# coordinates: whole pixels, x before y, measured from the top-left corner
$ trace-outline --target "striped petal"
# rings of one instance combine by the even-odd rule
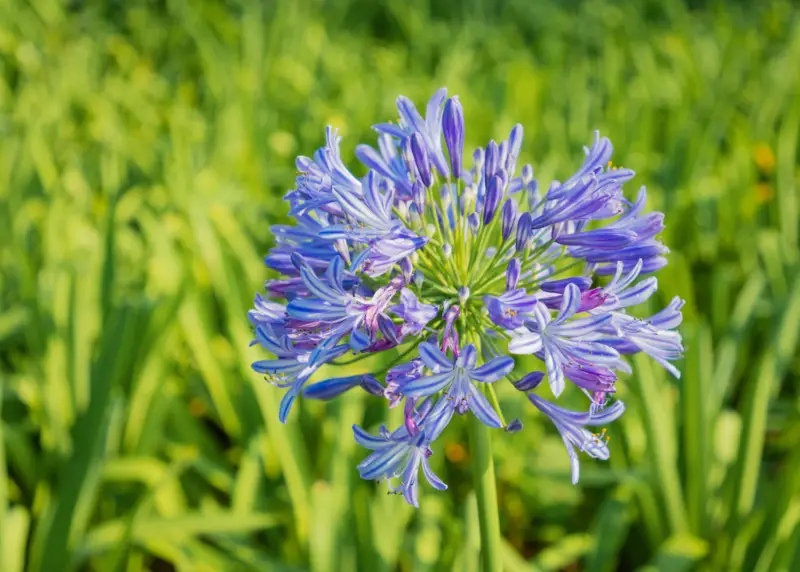
[[[515,363],[513,359],[507,356],[502,356],[494,359],[480,367],[469,372],[470,379],[480,382],[489,383],[494,382],[508,375],[513,370]]]
[[[470,383],[469,386],[467,399],[470,409],[480,421],[489,427],[494,428],[501,428],[503,425],[497,413],[485,397],[477,387]]]
[[[311,384],[304,388],[303,393],[304,397],[323,400],[328,400],[338,396],[352,388],[361,385],[361,375],[333,378]]]
[[[510,353],[521,355],[526,355],[535,353],[541,350],[542,346],[542,339],[540,335],[536,333],[532,332],[520,335],[512,339],[509,343],[508,348]]]
[[[408,397],[422,397],[432,395],[444,389],[454,381],[456,373],[451,370],[446,372],[430,376],[419,378],[409,382],[401,388],[402,393]]]
[[[374,450],[387,446],[387,440],[380,436],[375,436],[367,432],[357,425],[353,425],[354,437],[356,442],[367,449]]]
[[[574,284],[570,282],[565,288],[559,313],[557,318],[550,323],[553,325],[557,325],[562,323],[574,315],[580,306],[581,298],[581,294],[579,288]]]
[[[420,357],[428,368],[435,372],[443,370],[447,371],[453,369],[454,365],[453,363],[439,348],[432,344],[425,342],[420,344],[419,349],[419,353]]]
[[[446,490],[448,487],[433,471],[429,465],[429,461],[427,457],[423,457],[421,462],[423,470],[425,477],[429,484],[438,490]]]
[[[297,395],[293,388],[285,394],[281,401],[279,409],[279,418],[280,422],[285,424],[289,413]]]

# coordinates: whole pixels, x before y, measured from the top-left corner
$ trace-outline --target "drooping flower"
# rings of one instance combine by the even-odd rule
[[[452,411],[448,413],[442,405],[443,401],[432,408],[429,400],[418,410],[412,412],[413,430],[410,431],[407,423],[391,433],[382,425],[377,436],[371,435],[356,425],[353,426],[356,442],[373,452],[357,466],[362,478],[371,480],[400,478],[400,484],[392,488],[392,492],[402,494],[408,503],[418,507],[418,472],[421,467],[427,480],[435,489],[446,490],[448,486],[432,471],[428,459],[433,454],[429,444],[436,438],[452,416]]]
[[[543,413],[549,417],[561,435],[570,458],[573,484],[577,483],[579,479],[579,460],[575,448],[594,458],[605,460],[609,458],[608,442],[600,436],[587,430],[585,426],[596,426],[605,425],[614,421],[620,417],[624,411],[624,402],[618,401],[598,414],[593,415],[589,413],[576,412],[559,407],[533,393],[528,393],[529,400]]]
[[[248,317],[255,330],[256,343],[275,357],[254,362],[253,368],[285,392],[278,416],[284,423],[297,397],[330,400],[355,387],[386,399],[390,408],[403,404],[403,423],[392,432],[383,427],[376,437],[355,426],[355,439],[372,452],[357,468],[364,479],[400,479],[393,489],[416,506],[420,468],[433,488],[446,489],[427,464],[432,444],[456,414],[471,412],[485,425],[512,433],[523,429],[519,419],[506,424],[492,385],[506,378],[557,426],[573,462],[573,481],[578,479],[576,448],[602,460],[609,456],[605,441],[585,428],[612,422],[625,410],[616,397],[619,372],[630,372],[627,356],[641,351],[678,376],[674,362],[682,354],[680,298],[647,319],[628,312],[649,299],[659,287],[652,273],[666,264],[667,249],[657,238],[664,225],[663,213],[645,212],[646,194],[643,188],[631,202],[622,187],[635,176],[632,170],[611,167],[612,144],[597,133],[579,169],[567,179],[540,186],[530,164],[518,168],[523,138],[523,127],[516,124],[506,138],[465,153],[466,128],[461,102],[441,88],[430,98],[423,117],[411,101],[401,96],[397,101],[399,121],[376,124],[377,146],[358,145],[354,153],[363,166],[350,168],[342,161],[341,136],[330,126],[325,133],[325,144],[310,157],[298,157],[296,187],[286,194],[294,224],[273,226],[275,245],[264,262],[280,276],[266,282],[266,296],[258,295]],[[587,412],[566,411],[533,392],[546,385],[557,398],[569,383],[588,398]],[[363,355],[388,352],[386,369],[379,372],[358,366]],[[524,354],[540,359],[543,371],[519,372],[512,356]],[[338,360],[348,353],[356,355],[342,369]]]

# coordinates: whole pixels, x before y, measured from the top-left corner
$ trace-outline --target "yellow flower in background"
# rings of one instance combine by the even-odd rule
[[[754,158],[758,167],[763,173],[768,175],[773,172],[775,165],[775,157],[770,147],[763,143],[759,143],[754,150]]]

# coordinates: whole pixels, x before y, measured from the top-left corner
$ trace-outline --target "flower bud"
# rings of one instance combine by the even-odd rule
[[[490,141],[486,148],[484,164],[484,176],[486,181],[489,181],[496,173],[499,166],[499,148],[497,144],[494,140],[490,140]]]
[[[520,124],[516,124],[511,130],[508,141],[508,153],[504,163],[504,166],[508,173],[513,174],[516,168],[517,161],[521,147],[523,138],[523,129]]]
[[[473,162],[476,174],[482,170],[484,164],[485,156],[484,149],[480,147],[475,149],[473,153]]]
[[[410,259],[407,257],[400,260],[399,265],[402,275],[404,279],[405,283],[409,283],[411,279],[413,272],[413,267]]]
[[[516,223],[517,205],[515,201],[510,198],[505,201],[502,210],[502,223],[501,232],[503,241],[507,240],[514,228],[514,224]]]
[[[527,185],[533,180],[534,176],[534,171],[530,163],[523,166],[521,174],[523,184]]]
[[[492,221],[499,205],[502,193],[502,182],[501,178],[497,176],[493,176],[489,181],[484,201],[483,216],[483,222],[486,226]]]
[[[480,225],[480,218],[477,212],[472,212],[467,218],[468,223],[469,227],[473,234],[475,234],[478,232]]]
[[[536,209],[541,199],[538,186],[538,182],[536,179],[532,179],[526,186],[526,190],[528,191],[528,200],[529,208],[532,212],[535,208]]]
[[[463,286],[459,288],[458,293],[459,300],[461,305],[465,305],[467,300],[469,299],[470,294],[470,290],[468,286]]]
[[[507,268],[506,275],[506,291],[514,290],[517,286],[521,270],[521,264],[518,258],[515,257],[510,260]]]
[[[404,220],[408,218],[409,214],[409,207],[407,202],[403,201],[399,201],[396,205],[397,210],[400,217]]]
[[[410,147],[416,167],[423,184],[427,187],[432,186],[432,177],[429,159],[425,143],[420,133],[416,132],[411,135]]]
[[[537,388],[544,378],[544,372],[535,371],[528,374],[518,381],[513,383],[514,387],[520,391],[527,392]]]
[[[412,186],[412,199],[417,208],[420,215],[424,214],[426,196],[425,189],[420,181],[416,180]]]
[[[452,203],[452,192],[451,188],[447,185],[442,187],[440,197],[441,195],[441,199],[442,209],[446,212],[448,212],[450,207]]]
[[[498,156],[498,163],[499,167],[505,167],[506,162],[509,148],[508,147],[508,141],[501,141],[498,148],[499,151]]]
[[[517,433],[523,429],[523,425],[522,421],[518,419],[514,419],[503,429],[508,433]]]
[[[378,326],[385,339],[393,345],[398,345],[400,338],[398,335],[398,329],[394,324],[390,318],[385,315],[380,315],[378,318]]]
[[[411,146],[411,137],[410,136],[403,138],[401,145],[401,153],[402,157],[408,168],[410,174],[416,178],[420,178],[417,175],[417,169],[415,163],[413,152]]]
[[[524,250],[527,246],[527,244],[531,237],[532,231],[532,218],[529,212],[524,212],[519,218],[517,222],[516,242],[515,245],[517,251],[520,252]]]
[[[445,142],[448,150],[452,172],[453,176],[457,179],[461,177],[462,171],[462,162],[464,143],[464,122],[463,109],[457,96],[453,96],[445,104],[443,112],[442,124]]]
[[[368,393],[374,396],[379,397],[384,397],[384,388],[381,384],[376,378],[369,374],[361,376],[360,386]]]

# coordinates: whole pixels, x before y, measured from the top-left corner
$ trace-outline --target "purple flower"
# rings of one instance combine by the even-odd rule
[[[619,371],[631,373],[628,356],[644,352],[676,376],[683,349],[679,331],[682,301],[676,297],[667,307],[644,319],[631,309],[649,300],[659,287],[652,273],[666,264],[668,251],[658,237],[664,227],[663,213],[647,212],[644,188],[631,203],[623,188],[634,172],[611,166],[612,143],[597,133],[581,165],[564,181],[538,182],[530,165],[517,168],[523,140],[523,126],[515,125],[507,137],[465,153],[464,113],[459,99],[442,88],[428,101],[424,118],[408,98],[397,98],[399,122],[376,125],[377,142],[355,145],[355,156],[367,170],[362,178],[355,177],[343,163],[337,131],[327,128],[325,145],[310,157],[298,157],[296,186],[285,195],[293,223],[271,227],[275,243],[263,262],[279,275],[265,283],[265,295],[258,294],[247,317],[255,332],[255,342],[269,355],[251,365],[273,385],[285,391],[278,414],[284,423],[296,398],[332,399],[356,387],[403,407],[403,421],[395,431],[382,430],[376,437],[355,428],[356,440],[373,452],[358,467],[364,479],[400,479],[393,490],[417,505],[419,468],[435,488],[446,488],[426,464],[432,443],[455,416],[471,410],[484,425],[511,433],[523,429],[517,419],[505,424],[492,385],[506,377],[555,423],[565,440],[577,478],[576,447],[602,459],[609,455],[604,441],[584,427],[616,419],[622,412],[622,403],[613,403]],[[588,413],[569,412],[532,394],[546,376],[556,397],[571,383],[589,402]],[[510,354],[526,354],[543,362],[521,378]],[[369,363],[388,364],[383,371],[370,370]],[[372,354],[381,354],[384,359],[360,361]],[[598,276],[611,276],[605,283],[595,283]]]
[[[443,88],[435,93],[429,101],[426,108],[426,116],[423,120],[413,103],[407,98],[401,95],[397,100],[397,107],[400,117],[399,124],[386,123],[373,126],[377,131],[402,139],[413,133],[419,133],[426,145],[428,154],[437,170],[446,178],[450,174],[441,145],[443,112],[442,105],[447,97],[447,90]]]
[[[483,224],[488,225],[493,219],[499,205],[502,195],[502,179],[498,176],[494,176],[489,179],[484,205],[483,216]]]
[[[506,292],[499,296],[487,296],[485,300],[485,304],[492,322],[501,327],[509,330],[513,330],[521,327],[524,323],[527,317],[535,309],[537,302],[537,298],[528,294],[523,288]]]
[[[477,352],[474,346],[470,344],[463,348],[458,357],[453,362],[435,346],[427,343],[421,343],[419,351],[420,358],[432,374],[428,376],[422,376],[405,384],[402,390],[404,395],[411,397],[424,397],[446,390],[446,397],[461,415],[470,410],[487,426],[499,428],[503,426],[496,412],[488,402],[480,390],[473,382],[492,383],[506,376],[514,368],[514,361],[510,357],[502,356],[494,359],[480,367],[476,367]]]
[[[412,434],[405,425],[390,433],[383,425],[377,436],[373,436],[354,424],[353,428],[356,442],[373,452],[358,465],[360,476],[365,479],[371,480],[400,478],[400,484],[392,488],[392,492],[402,494],[408,504],[418,507],[418,472],[421,467],[429,484],[439,490],[447,490],[447,485],[431,470],[428,459],[432,454],[430,444],[442,429],[436,426],[442,423],[439,418],[444,414],[444,407],[434,408],[423,415],[415,414],[414,425],[418,429]]]
[[[425,143],[419,133],[413,133],[410,137],[410,145],[417,170],[425,187],[430,187],[433,181]]]
[[[407,288],[403,288],[400,293],[401,299],[401,303],[391,308],[391,311],[403,321],[402,330],[404,335],[416,335],[421,333],[424,328],[438,313],[438,309],[435,305],[423,304],[417,298],[412,291]]]
[[[252,364],[252,368],[257,372],[264,374],[267,380],[276,387],[288,389],[281,402],[279,412],[280,422],[285,423],[293,403],[307,381],[322,365],[342,355],[348,350],[348,346],[327,346],[323,344],[312,350],[300,350],[287,337],[277,337],[266,328],[257,327],[257,342],[265,349],[275,355],[276,359],[256,361]]]
[[[594,458],[606,460],[610,457],[607,442],[599,435],[588,431],[585,426],[598,426],[610,423],[618,419],[623,413],[625,408],[623,402],[619,401],[596,415],[577,412],[561,408],[547,401],[532,393],[528,393],[528,398],[540,411],[548,416],[560,433],[570,458],[573,485],[578,483],[580,472],[579,459],[575,449],[585,453]]]
[[[591,334],[600,332],[602,326],[610,322],[613,316],[604,314],[572,319],[580,306],[581,293],[573,283],[566,287],[559,315],[552,320],[550,314],[541,303],[534,308],[534,319],[525,322],[525,328],[519,330],[509,344],[509,352],[516,354],[541,354],[546,366],[551,389],[556,398],[564,391],[564,366],[575,364],[594,364],[614,366],[619,360],[619,352],[608,345],[588,339]]]
[[[505,202],[502,209],[502,222],[501,233],[503,241],[507,240],[514,228],[516,222],[517,210],[517,204],[513,199],[509,198]]]
[[[361,387],[367,392],[373,395],[383,395],[384,388],[374,377],[368,374],[361,374],[344,377],[332,378],[309,385],[305,386],[303,393],[304,397],[323,400],[330,400],[355,387]]]
[[[515,289],[519,281],[521,270],[521,263],[518,258],[512,258],[509,262],[506,272],[506,292]]]
[[[444,138],[448,149],[453,176],[457,179],[461,177],[462,169],[462,161],[464,142],[464,123],[463,110],[460,101],[456,95],[447,101],[444,107],[443,122],[443,126]]]

